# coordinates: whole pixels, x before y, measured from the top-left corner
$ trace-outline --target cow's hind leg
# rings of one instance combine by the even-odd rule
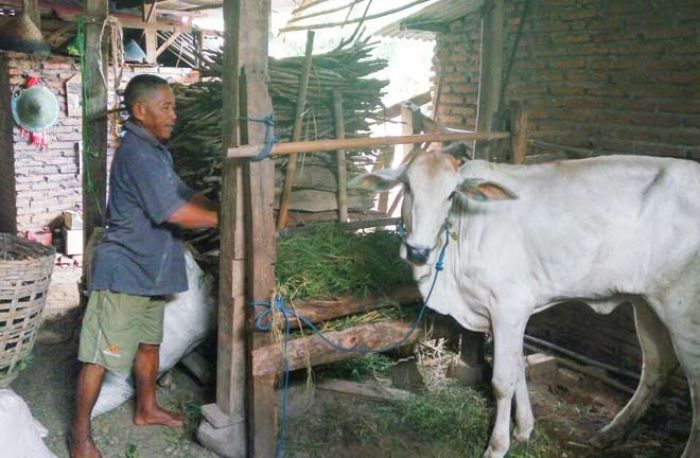
[[[641,299],[635,299],[634,306],[635,322],[643,358],[643,363],[641,377],[635,393],[625,406],[615,417],[612,422],[605,426],[591,441],[594,446],[602,447],[623,437],[630,426],[639,419],[677,366],[678,362],[668,330],[647,303]]]
[[[495,422],[488,447],[484,454],[484,458],[500,458],[504,457],[510,445],[510,421],[512,402],[518,379],[524,371],[522,354],[525,319],[518,322],[517,317],[510,316],[505,318],[501,317],[492,317],[492,325],[494,344],[494,363],[492,383],[497,404]]]

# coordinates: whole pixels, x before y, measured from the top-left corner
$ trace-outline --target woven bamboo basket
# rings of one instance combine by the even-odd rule
[[[40,322],[41,313],[46,303],[47,292],[53,268],[55,253],[53,248],[19,238],[9,234],[0,234],[0,388],[6,388],[18,374],[21,364],[29,355],[33,347]]]

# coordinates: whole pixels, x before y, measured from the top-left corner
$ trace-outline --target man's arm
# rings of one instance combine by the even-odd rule
[[[192,229],[218,227],[218,212],[215,204],[200,194],[196,194],[188,201],[170,215],[166,220],[170,223],[175,224],[186,229]]]

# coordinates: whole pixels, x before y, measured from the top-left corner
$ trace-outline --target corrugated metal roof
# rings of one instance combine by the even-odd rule
[[[375,32],[376,35],[391,37],[425,40],[430,40],[434,38],[435,34],[443,30],[451,22],[477,11],[483,4],[483,0],[440,0],[422,9],[399,20],[389,24]]]

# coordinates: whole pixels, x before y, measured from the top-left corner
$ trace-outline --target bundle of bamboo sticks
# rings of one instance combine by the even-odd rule
[[[367,136],[369,132],[369,117],[383,107],[381,100],[383,89],[389,82],[371,78],[372,74],[386,67],[386,60],[374,58],[371,54],[374,44],[365,39],[324,54],[313,56],[312,70],[308,86],[302,133],[302,140],[335,138],[335,129],[333,107],[333,91],[340,90],[343,98],[343,115],[347,137]],[[202,81],[196,84],[175,86],[178,122],[170,143],[178,172],[185,182],[194,189],[205,192],[212,199],[219,200],[223,146],[221,130],[222,110],[222,52],[218,51],[209,52],[202,69]],[[275,134],[280,141],[289,141],[292,133],[298,96],[298,89],[304,56],[269,60],[269,91],[273,102],[275,121]],[[347,154],[350,168],[372,161],[375,156],[375,151],[353,151]],[[335,153],[329,153],[325,159],[332,169],[336,159]],[[278,171],[284,172],[285,158],[277,160]]]

